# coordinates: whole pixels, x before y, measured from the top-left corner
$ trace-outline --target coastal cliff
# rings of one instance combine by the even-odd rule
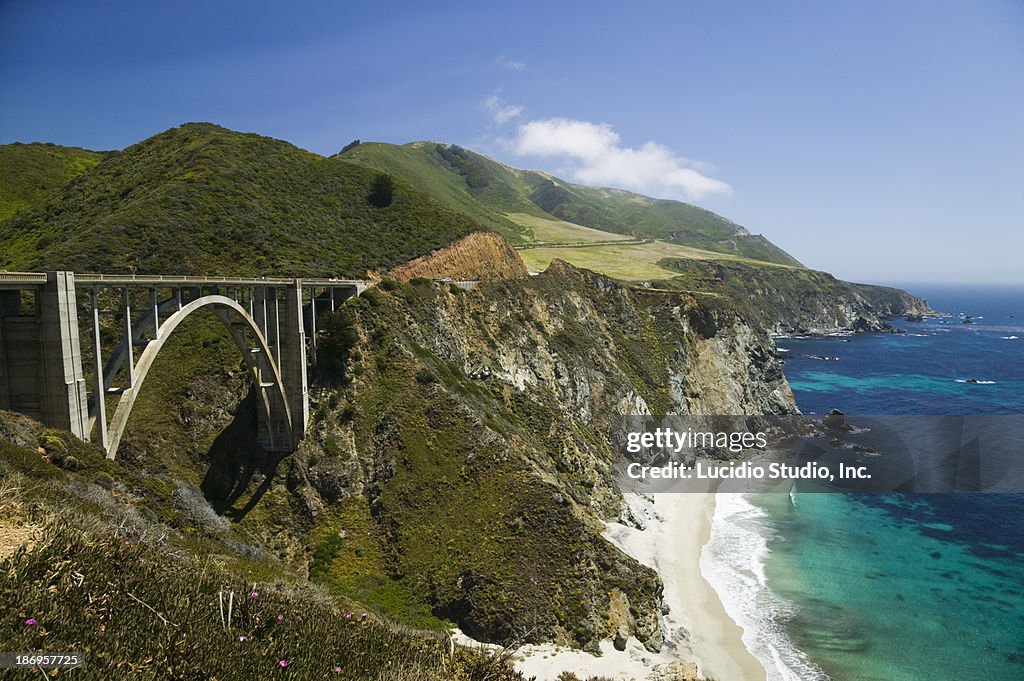
[[[926,301],[896,288],[846,282],[824,272],[801,268],[769,266],[739,262],[726,263],[695,260],[667,259],[658,264],[680,273],[670,284],[674,287],[726,296],[735,301],[749,321],[775,335],[892,331],[891,320],[935,314]]]
[[[366,541],[325,533],[309,570],[326,582],[342,585],[386,577],[479,640],[498,642],[552,640],[591,649],[623,628],[652,651],[661,648],[661,585],[657,575],[601,538],[602,519],[618,517],[623,502],[613,487],[608,438],[615,415],[637,413],[795,413],[791,392],[773,356],[769,336],[745,323],[731,304],[680,293],[635,291],[599,275],[558,262],[539,276],[511,282],[486,282],[472,291],[431,283],[400,284],[390,280],[344,307],[341,326],[354,332],[338,384],[321,387],[312,429],[292,461],[288,484],[306,505],[308,514],[329,526],[339,504],[363,519],[373,540],[363,550],[379,557],[356,575],[344,558]]]

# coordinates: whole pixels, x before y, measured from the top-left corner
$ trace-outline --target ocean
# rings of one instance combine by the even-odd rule
[[[745,629],[744,642],[768,669],[772,680],[897,681],[954,680],[1019,681],[1024,679],[1024,494],[799,494],[719,495],[711,538],[702,555],[701,569],[720,595],[728,613]],[[963,324],[960,318],[932,318],[919,322],[894,321],[905,333],[845,337],[777,339],[792,357],[782,367],[803,413],[822,414],[835,407],[849,415],[924,414],[1024,414],[1024,288],[909,286],[911,291],[928,299],[934,309],[971,316],[973,324]]]

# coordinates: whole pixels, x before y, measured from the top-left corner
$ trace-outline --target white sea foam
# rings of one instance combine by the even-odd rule
[[[764,564],[769,551],[767,537],[771,535],[767,513],[750,503],[741,493],[718,493],[716,503],[710,539],[702,550],[700,564],[702,574],[717,592],[727,613],[743,630],[743,643],[765,668],[768,681],[824,681],[828,678],[822,670],[793,645],[783,628],[783,622],[795,614],[795,606],[776,595],[767,587]]]

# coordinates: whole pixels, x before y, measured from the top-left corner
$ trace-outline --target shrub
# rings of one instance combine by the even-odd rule
[[[55,429],[47,428],[42,431],[38,437],[39,446],[43,449],[51,460],[58,461],[63,459],[68,453],[68,446],[60,432]]]
[[[318,359],[323,371],[330,377],[343,380],[350,352],[359,340],[354,319],[349,310],[343,309],[323,315],[320,328],[321,340],[318,349]]]
[[[391,176],[383,173],[376,175],[373,181],[367,199],[368,204],[376,208],[385,208],[392,205],[394,198],[394,185]]]
[[[361,300],[365,300],[371,307],[378,307],[381,303],[380,293],[373,288],[369,288],[362,293],[360,297]]]

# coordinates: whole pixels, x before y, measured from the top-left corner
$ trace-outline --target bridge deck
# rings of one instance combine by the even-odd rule
[[[235,286],[284,286],[292,284],[297,278],[271,277],[258,277],[254,278],[234,277],[168,275],[134,275],[91,273],[75,273],[75,284],[86,287],[93,286],[116,287],[161,287],[230,285]],[[46,284],[47,279],[46,273],[0,271],[0,287],[9,288]],[[304,288],[346,287],[371,286],[376,282],[364,280],[316,277],[314,278],[298,278]]]

